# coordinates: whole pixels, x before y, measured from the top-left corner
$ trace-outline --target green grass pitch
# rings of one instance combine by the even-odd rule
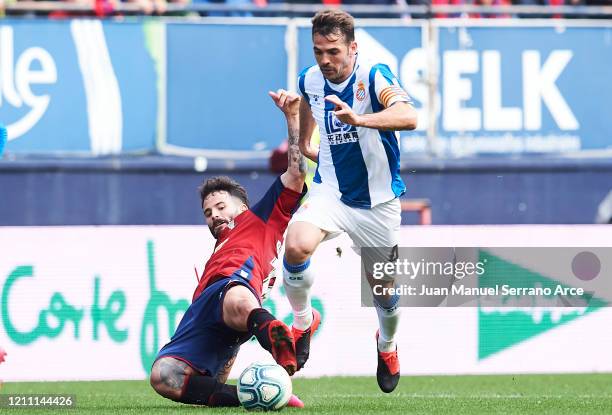
[[[553,415],[570,414],[612,414],[612,374],[583,375],[429,376],[403,377],[398,388],[393,394],[385,395],[379,391],[374,377],[338,377],[294,380],[294,391],[305,403],[306,409],[283,409],[284,414],[378,414],[456,414],[549,414]],[[5,383],[0,394],[76,394],[76,409],[70,410],[12,409],[0,408],[0,413],[9,415],[53,413],[138,414],[182,414],[210,412],[216,414],[246,414],[242,408],[230,409],[219,408],[215,409],[178,404],[157,396],[145,381],[104,381],[100,382],[67,382]]]

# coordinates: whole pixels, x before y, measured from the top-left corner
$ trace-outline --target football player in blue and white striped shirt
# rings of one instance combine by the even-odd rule
[[[310,305],[310,289],[314,277],[309,266],[311,256],[321,242],[347,232],[357,248],[376,247],[385,255],[384,261],[398,244],[401,215],[399,197],[405,192],[405,186],[400,176],[400,157],[397,130],[412,130],[416,128],[416,113],[407,94],[387,65],[367,61],[358,56],[352,16],[340,10],[325,10],[314,15],[312,33],[315,59],[317,64],[301,72],[298,82],[301,95],[299,137],[300,151],[318,164],[309,197],[294,216],[287,233],[284,263],[284,285],[294,313],[293,333],[295,338],[298,368],[302,367],[308,358],[311,337],[320,322],[320,316]],[[375,296],[374,300],[379,320],[377,381],[384,393],[395,389],[400,378],[396,343],[394,339],[399,320],[398,297]],[[319,129],[321,139],[319,148],[314,148],[309,141],[315,127]],[[393,276],[387,276],[382,283],[387,287],[393,287]]]

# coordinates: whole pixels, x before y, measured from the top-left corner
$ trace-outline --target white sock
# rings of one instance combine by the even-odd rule
[[[283,260],[283,279],[285,291],[291,305],[293,312],[294,319],[293,326],[300,330],[306,330],[312,323],[313,318],[312,314],[310,290],[314,280],[314,276],[310,268],[310,258],[302,264],[295,265],[287,264],[285,257]]]
[[[399,323],[400,313],[401,315],[400,309],[396,304],[390,307],[384,307],[376,302],[375,305],[379,321],[378,350],[382,352],[391,352],[396,350],[396,343],[394,337]]]

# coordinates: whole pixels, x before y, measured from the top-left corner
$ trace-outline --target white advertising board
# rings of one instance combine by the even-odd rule
[[[168,340],[188,304],[197,283],[194,267],[200,272],[213,247],[212,237],[205,226],[127,226],[121,227],[5,227],[0,229],[0,346],[7,351],[6,361],[0,365],[0,379],[6,381],[136,379],[145,378],[158,349]],[[406,375],[433,374],[576,372],[611,371],[612,334],[609,330],[612,314],[606,306],[589,312],[574,309],[510,311],[506,309],[485,310],[466,308],[404,308],[398,339],[402,371]],[[374,375],[376,366],[375,343],[377,320],[374,309],[361,307],[359,274],[360,264],[348,238],[341,237],[322,244],[312,261],[317,277],[313,290],[314,305],[323,310],[323,323],[313,342],[310,361],[297,376]],[[452,226],[402,227],[401,246],[612,246],[612,227],[588,226]],[[244,345],[232,372],[234,378],[251,361],[271,358],[254,340]],[[292,316],[279,279],[270,299],[264,304],[281,319],[288,321]]]

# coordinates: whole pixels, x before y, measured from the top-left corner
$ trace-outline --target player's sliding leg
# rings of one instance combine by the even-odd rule
[[[211,376],[204,376],[200,374],[183,361],[170,357],[162,357],[155,362],[152,368],[150,380],[151,386],[161,395],[169,399],[187,404],[205,405],[219,407],[234,407],[240,405],[235,385],[228,385]]]
[[[156,361],[153,366],[150,381],[154,389],[161,395],[169,399],[187,404],[204,405],[212,407],[236,407],[240,405],[236,386],[225,384],[236,357],[227,362],[216,378],[209,376],[202,376],[183,361],[169,357],[162,357]],[[304,404],[296,395],[292,395],[287,405],[289,407],[303,408]]]
[[[307,222],[294,222],[289,227],[285,244],[285,255],[283,259],[283,279],[285,291],[292,308],[294,319],[292,329],[296,347],[297,369],[301,369],[309,358],[310,340],[320,322],[320,314],[311,308],[311,296],[310,291],[314,280],[314,276],[310,267],[310,258],[315,249],[327,234],[314,225]]]
[[[271,353],[276,362],[284,368],[291,376],[296,370],[297,366],[294,341],[291,331],[283,322],[277,319],[260,305],[251,290],[242,285],[234,285],[226,290],[223,301],[223,321],[229,327],[237,331],[246,332],[256,337],[261,346]]]

